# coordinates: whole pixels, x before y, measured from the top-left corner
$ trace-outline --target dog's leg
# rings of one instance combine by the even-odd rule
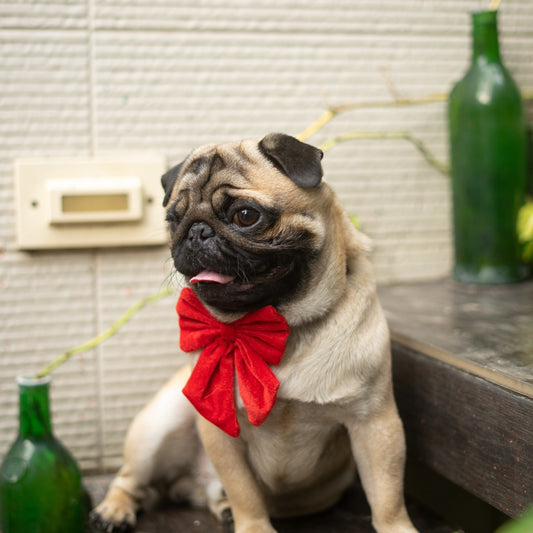
[[[201,448],[195,426],[196,414],[194,409],[183,395],[181,391],[191,371],[185,367],[178,371],[141,412],[134,419],[128,431],[124,446],[123,465],[112,483],[104,500],[91,514],[91,520],[101,529],[107,532],[116,531],[126,531],[133,528],[136,522],[136,512],[146,504],[147,497],[153,492],[150,487],[155,480],[171,483],[180,477],[192,475]]]
[[[234,439],[200,416],[198,422],[199,433],[205,449],[214,467],[227,495],[231,509],[235,526],[235,533],[276,533],[270,522],[265,502],[263,496],[255,478],[249,467],[244,450],[244,443],[238,438]]]
[[[372,511],[372,522],[377,533],[417,533],[409,518],[405,506],[403,492],[403,483],[405,459],[405,442],[402,424],[397,411],[391,391],[387,402],[377,415],[370,417],[365,423],[358,419],[346,423],[350,436],[354,455],[363,487]]]

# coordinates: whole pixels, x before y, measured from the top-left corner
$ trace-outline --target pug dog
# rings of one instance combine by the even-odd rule
[[[204,374],[213,354],[204,355],[208,349],[187,341],[190,363],[179,370],[134,420],[126,436],[123,465],[103,501],[93,512],[93,521],[106,531],[125,531],[134,526],[136,514],[155,488],[173,498],[208,507],[228,526],[231,514],[235,533],[276,533],[269,518],[315,513],[332,506],[352,483],[357,471],[372,511],[372,524],[378,533],[415,533],[406,511],[403,494],[405,445],[403,429],[393,396],[389,332],[376,292],[376,285],[369,258],[369,240],[354,227],[331,187],[322,180],[322,151],[291,136],[274,132],[259,140],[202,146],[162,177],[173,264],[181,277],[193,318],[180,316],[182,342],[184,324],[194,322],[199,314],[222,327],[208,342],[228,348],[212,374]],[[262,336],[262,348],[244,343],[244,356],[238,358],[233,325],[258,321],[257,313],[275,316],[276,324]],[[243,367],[245,359],[264,355],[269,355],[250,370]],[[256,370],[267,378],[268,385],[252,383]],[[205,334],[203,326],[197,326],[191,337]],[[227,363],[225,378],[213,377]]]

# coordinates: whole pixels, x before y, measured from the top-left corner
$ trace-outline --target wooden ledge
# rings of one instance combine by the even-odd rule
[[[382,287],[380,295],[392,333],[394,383],[398,406],[405,425],[409,456],[508,515],[519,515],[533,501],[533,283],[493,287],[461,285],[450,280],[436,282],[406,284]]]

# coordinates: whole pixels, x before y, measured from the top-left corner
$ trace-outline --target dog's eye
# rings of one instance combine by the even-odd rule
[[[258,211],[252,208],[244,208],[235,212],[233,216],[233,222],[241,227],[247,227],[252,225],[258,221],[260,215]]]

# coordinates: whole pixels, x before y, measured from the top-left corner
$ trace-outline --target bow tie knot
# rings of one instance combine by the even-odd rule
[[[237,437],[240,432],[235,405],[235,375],[237,379],[240,395],[247,412],[250,423],[257,426],[263,423],[275,404],[279,382],[269,366],[279,364],[283,355],[290,328],[283,317],[271,305],[255,311],[232,323],[223,323],[214,318],[204,307],[192,289],[186,287],[181,293],[176,309],[179,316],[181,350],[188,352],[203,349],[183,391],[199,413],[231,436]]]
[[[236,338],[237,338],[236,329],[233,323],[221,323],[220,326],[220,335],[222,339],[228,342],[235,342]]]

